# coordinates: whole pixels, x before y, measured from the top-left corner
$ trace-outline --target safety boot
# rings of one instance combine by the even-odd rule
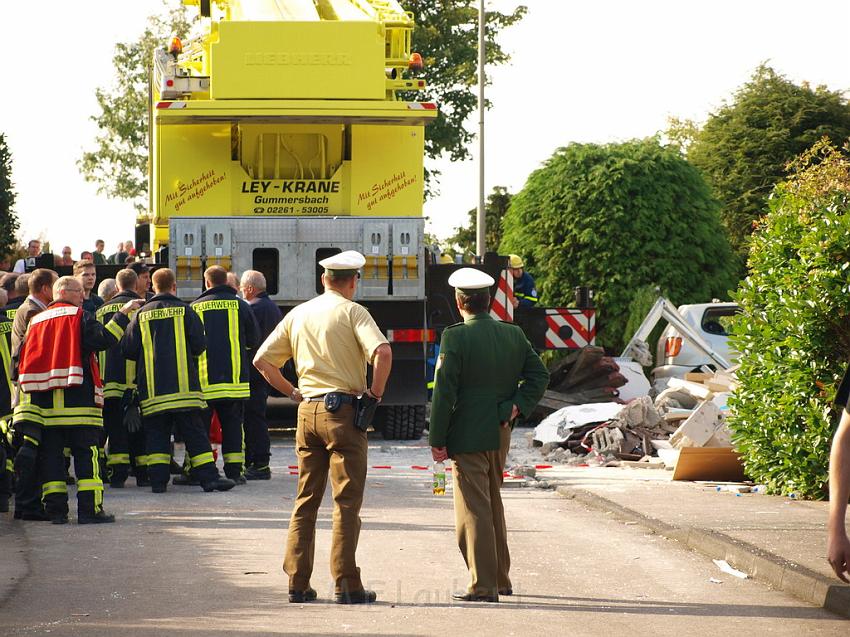
[[[220,491],[227,491],[233,488],[237,484],[234,480],[224,477],[219,477],[211,481],[200,483],[205,492]]]

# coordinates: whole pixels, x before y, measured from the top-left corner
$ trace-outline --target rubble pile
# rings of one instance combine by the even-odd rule
[[[624,461],[674,465],[681,449],[688,447],[732,447],[730,432],[726,424],[727,398],[736,387],[735,368],[723,372],[686,374],[685,379],[671,378],[666,389],[653,399],[647,395],[637,397],[624,404],[613,402],[570,405],[555,411],[542,420],[535,430],[532,444],[539,446],[547,462],[577,464],[585,461],[590,453],[599,464],[609,464]],[[604,357],[600,357],[591,366],[600,364]],[[562,375],[564,382],[570,376],[568,372]]]
[[[548,389],[532,417],[538,420],[566,406],[611,402],[617,402],[619,398],[619,389],[627,383],[627,379],[614,357],[606,356],[602,347],[589,346],[572,352],[559,362],[550,372],[550,381]]]

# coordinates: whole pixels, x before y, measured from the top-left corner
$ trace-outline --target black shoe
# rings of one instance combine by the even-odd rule
[[[50,520],[52,524],[57,525],[67,524],[69,520],[67,514],[63,515],[59,515],[51,517]]]
[[[91,516],[78,516],[78,524],[92,524],[115,523],[115,515],[109,514],[102,510]]]
[[[335,593],[335,603],[340,604],[363,604],[372,603],[376,601],[377,596],[375,591],[365,590],[350,592]]]
[[[271,480],[271,472],[269,467],[259,468],[252,466],[246,469],[244,476],[246,480]]]
[[[501,596],[511,596],[513,592],[511,588],[503,588],[498,590],[498,594]]]
[[[200,484],[205,492],[220,491],[227,491],[231,489],[236,485],[235,481],[225,477],[219,477],[212,481]]]
[[[473,602],[498,602],[499,600],[498,595],[484,595],[469,593],[456,593],[452,595],[452,599],[456,601]]]
[[[197,486],[201,484],[199,481],[191,477],[181,473],[180,475],[175,475],[172,480],[172,484],[180,486]]]
[[[289,590],[288,597],[290,603],[303,603],[315,601],[317,598],[317,591],[311,588],[309,588],[303,591]]]
[[[245,485],[247,481],[246,482],[246,478],[242,475],[238,475],[240,476],[232,477],[228,476],[228,478],[234,481],[236,485]]]
[[[41,511],[33,512],[28,512],[24,511],[21,515],[19,519],[26,521],[49,521],[51,518],[45,513]]]
[[[167,489],[167,483],[162,483],[164,484],[151,484],[151,489],[153,493],[165,493]]]

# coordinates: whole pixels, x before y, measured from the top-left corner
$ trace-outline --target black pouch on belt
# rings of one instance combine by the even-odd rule
[[[333,413],[339,409],[343,402],[343,394],[336,392],[332,392],[325,395],[323,399],[325,408],[328,412]]]

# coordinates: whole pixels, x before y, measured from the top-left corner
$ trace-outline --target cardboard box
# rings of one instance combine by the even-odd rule
[[[741,482],[746,480],[744,468],[739,455],[732,447],[685,447],[680,450],[672,478],[674,480],[710,480],[732,482]]]

